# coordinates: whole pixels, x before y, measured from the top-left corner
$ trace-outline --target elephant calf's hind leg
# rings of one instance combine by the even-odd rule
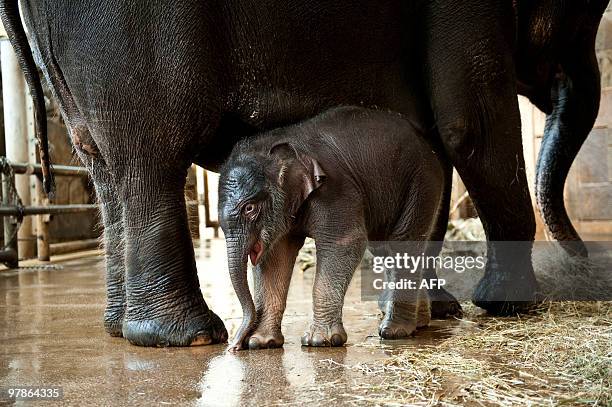
[[[359,237],[355,239],[338,239],[347,242],[342,244],[335,243],[327,244],[317,241],[317,268],[313,291],[313,322],[309,330],[304,333],[301,341],[303,346],[343,346],[347,340],[347,335],[342,322],[342,313],[345,295],[355,270],[358,266],[363,256],[366,245],[366,239]]]

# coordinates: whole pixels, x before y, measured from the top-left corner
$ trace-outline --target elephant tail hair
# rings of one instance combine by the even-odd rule
[[[547,300],[592,301],[598,300],[609,301],[612,294],[612,274],[609,269],[610,257],[594,259],[572,255],[558,245],[547,245],[544,249],[533,252],[532,261],[536,278],[540,286],[540,294],[542,298]]]
[[[600,82],[600,73],[595,52],[595,38],[601,15],[598,9],[598,13],[586,14],[585,19],[577,30],[570,44],[560,58],[556,74],[551,87],[553,110],[547,116],[544,135],[538,157],[536,169],[536,200],[549,233],[554,239],[558,240],[567,252],[573,255],[587,256],[588,252],[567,213],[563,196],[565,182],[571,166],[579,151],[594,125],[599,109],[601,87]]]
[[[43,91],[40,78],[26,34],[21,21],[19,9],[18,0],[0,0],[0,16],[6,32],[14,49],[19,64],[23,72],[33,101],[36,127],[35,131],[40,153],[40,160],[42,168],[44,190],[51,198],[54,191],[55,187],[51,166],[47,128],[46,110]]]

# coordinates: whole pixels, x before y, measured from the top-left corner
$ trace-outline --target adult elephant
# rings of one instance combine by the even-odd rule
[[[90,170],[102,207],[106,245],[108,297],[105,325],[108,332],[144,346],[205,344],[223,341],[228,336],[220,319],[208,309],[199,289],[183,194],[186,170],[194,162],[210,169],[218,168],[236,141],[257,131],[302,120],[335,105],[366,105],[403,112],[423,129],[434,129],[472,196],[490,241],[533,241],[534,219],[524,170],[516,87],[550,115],[538,168],[538,198],[549,226],[557,238],[579,239],[567,217],[561,196],[566,172],[591,127],[598,110],[599,74],[594,54],[594,36],[607,1],[500,0],[368,1],[185,0],[181,2],[164,1],[22,0],[22,15],[31,37],[29,45],[21,23],[17,0],[0,1],[0,15],[18,56],[34,98],[47,190],[51,191],[42,91],[32,56],[32,49],[59,103],[79,157]],[[530,260],[531,243],[511,254],[490,242],[488,267],[474,294],[474,303],[496,314],[514,313],[533,300],[537,286]]]

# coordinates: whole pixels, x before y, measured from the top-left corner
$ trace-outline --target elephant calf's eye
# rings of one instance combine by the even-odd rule
[[[255,213],[256,208],[255,204],[251,203],[249,203],[245,205],[243,209],[243,213],[245,216],[252,217]]]

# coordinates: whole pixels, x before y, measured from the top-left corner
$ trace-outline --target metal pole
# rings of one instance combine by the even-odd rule
[[[8,40],[1,40],[0,45],[0,51],[4,108],[6,155],[9,160],[16,162],[29,162],[27,105],[26,100],[26,86],[24,78],[11,44]],[[32,218],[24,218],[18,233],[19,243],[19,253],[22,258],[31,258],[35,256],[35,238],[32,232]],[[16,189],[24,205],[28,207],[31,203],[30,182],[29,177],[19,177],[16,181]]]
[[[58,243],[51,244],[50,249],[52,255],[64,254],[78,251],[98,249],[101,247],[99,239],[87,239],[89,240],[72,241],[68,242]]]
[[[49,225],[50,215],[46,214],[36,215],[37,254],[38,260],[43,261],[50,261],[50,246]],[[41,206],[48,206],[48,199],[44,192],[41,179],[37,177],[33,177],[36,183],[36,197],[37,195],[36,203]]]
[[[10,253],[4,261],[9,268],[18,268],[18,256],[17,229],[16,231],[17,226],[14,218],[10,216],[5,216],[3,224],[4,226],[4,244],[6,247],[6,252]],[[9,200],[10,192],[10,185],[12,181],[8,175],[2,173],[2,199],[3,207],[12,204]]]
[[[55,176],[78,176],[85,177],[89,176],[89,172],[86,168],[82,167],[59,165],[53,165],[53,172]],[[32,164],[11,162],[11,166],[15,174],[26,174],[28,175],[33,174],[38,175],[42,175],[42,166],[39,164]]]
[[[98,210],[99,208],[97,204],[70,204],[66,205],[58,205],[36,206],[30,206],[24,207],[20,210],[14,206],[0,206],[0,216],[16,216],[19,214],[26,216],[46,214],[59,214],[80,213]]]
[[[37,215],[32,222],[32,234],[36,236],[36,254],[39,261],[50,261],[50,255],[48,222],[50,219],[50,215]],[[36,165],[38,161],[37,141],[36,140],[34,118],[34,110],[33,101],[27,87],[26,88],[26,111],[29,165]],[[31,204],[37,206],[45,206],[49,203],[43,188],[41,178],[28,176],[31,194]]]

